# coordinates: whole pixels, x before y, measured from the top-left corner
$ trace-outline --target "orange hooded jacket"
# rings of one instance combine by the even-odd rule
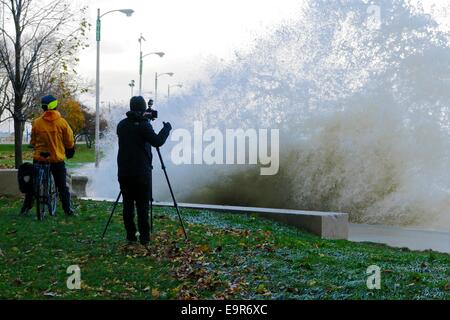
[[[32,127],[31,140],[30,144],[34,147],[34,154],[33,159],[39,161],[45,161],[53,163],[65,161],[65,150],[74,148],[74,141],[73,132],[66,120],[61,115],[58,111],[52,110],[48,110],[43,113],[43,115],[33,121]],[[51,156],[47,159],[44,159],[39,155],[43,152],[49,152]]]

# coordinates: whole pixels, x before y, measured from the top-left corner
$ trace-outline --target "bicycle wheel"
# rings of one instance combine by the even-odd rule
[[[36,181],[36,206],[37,218],[40,222],[41,221],[45,218],[45,208],[46,200],[45,202],[46,192],[46,183],[44,175],[45,175],[42,169],[39,169]]]
[[[48,210],[50,215],[52,216],[56,216],[57,202],[58,194],[54,180],[53,176],[50,172],[49,174],[48,181],[48,197],[47,195],[48,203]]]

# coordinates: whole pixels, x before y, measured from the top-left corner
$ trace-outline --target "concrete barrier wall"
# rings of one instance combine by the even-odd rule
[[[279,209],[251,207],[228,206],[182,203],[180,207],[200,210],[200,209],[219,212],[225,212],[243,214],[253,214],[270,219],[306,230],[326,239],[348,239],[348,214],[344,213],[324,212],[319,212],[295,210]],[[173,206],[173,203],[156,203],[156,206]]]
[[[86,189],[88,181],[88,177],[86,176],[72,176],[71,179],[71,184],[73,193],[78,197],[86,197]]]
[[[23,196],[19,189],[17,177],[17,169],[0,169],[0,195],[15,196]],[[86,187],[88,178],[83,176],[72,176],[68,174],[67,177],[67,184],[73,197],[82,197],[86,196]]]
[[[17,170],[15,169],[1,169],[0,172],[0,195],[14,196],[18,196],[22,195],[19,189],[17,177]]]

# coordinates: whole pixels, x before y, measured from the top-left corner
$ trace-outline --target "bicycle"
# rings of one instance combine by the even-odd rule
[[[57,201],[58,197],[58,192],[54,180],[53,176],[51,172],[50,163],[46,162],[39,161],[34,164],[34,192],[36,200],[36,211],[38,220],[42,221],[45,217],[46,208],[51,216],[56,216]],[[51,155],[47,152],[42,152],[40,156],[46,159]]]

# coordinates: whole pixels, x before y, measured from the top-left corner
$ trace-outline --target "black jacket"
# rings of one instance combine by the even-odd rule
[[[131,111],[126,114],[127,118],[122,120],[117,127],[117,132],[119,143],[119,148],[117,160],[118,162],[118,177],[129,177],[150,176],[152,168],[152,157],[151,146],[156,147],[162,146],[168,138],[170,130],[164,127],[157,135],[154,131],[149,121],[138,113]]]

